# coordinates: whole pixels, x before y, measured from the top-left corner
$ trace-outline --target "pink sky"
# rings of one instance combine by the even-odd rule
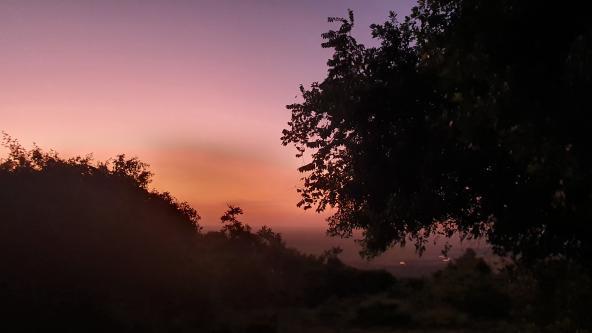
[[[413,3],[409,0],[307,1],[18,1],[0,1],[0,128],[27,146],[35,142],[47,149],[52,148],[66,155],[93,153],[102,160],[120,153],[137,156],[151,165],[155,175],[153,186],[191,203],[201,214],[205,225],[216,224],[227,203],[240,204],[246,212],[245,220],[254,225],[266,224],[276,227],[324,228],[324,217],[295,207],[300,176],[295,169],[303,163],[294,157],[294,150],[281,146],[279,137],[290,115],[284,106],[295,101],[299,83],[307,84],[323,78],[330,52],[320,48],[320,34],[332,26],[325,21],[327,16],[345,15],[348,7],[356,11],[357,36],[368,43],[369,24],[384,21],[390,9],[406,14]]]

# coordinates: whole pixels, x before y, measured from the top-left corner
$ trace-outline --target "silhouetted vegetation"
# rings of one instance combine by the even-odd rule
[[[298,169],[305,174],[299,206],[324,210],[330,205],[337,211],[329,220],[331,233],[348,236],[355,229],[363,229],[366,254],[374,255],[412,238],[421,252],[428,237],[436,232],[448,236],[458,231],[465,237],[486,237],[499,253],[509,253],[524,259],[564,256],[586,263],[591,254],[592,161],[589,136],[592,126],[587,116],[592,106],[588,94],[592,89],[592,21],[583,2],[564,2],[555,6],[544,2],[469,0],[423,0],[413,9],[410,16],[400,19],[393,13],[385,24],[372,26],[372,35],[381,45],[367,48],[351,36],[355,17],[328,19],[341,26],[324,34],[324,47],[334,50],[325,79],[307,89],[301,87],[302,101],[288,106],[293,115],[282,137],[283,145],[294,144],[299,151],[298,156],[312,159]]]
[[[73,332],[163,332],[294,332],[313,329],[317,332],[333,331],[434,330],[442,329],[499,332],[570,332],[592,328],[588,311],[592,306],[592,286],[589,275],[577,265],[565,260],[549,260],[528,268],[513,265],[494,270],[471,250],[431,278],[397,280],[385,271],[363,271],[349,267],[339,260],[340,248],[330,249],[320,256],[306,255],[285,246],[282,236],[265,226],[255,232],[240,220],[242,209],[233,205],[222,215],[220,231],[202,233],[197,212],[187,204],[177,201],[169,194],[148,190],[151,175],[144,163],[122,155],[105,163],[92,161],[91,157],[64,159],[54,152],[47,153],[38,148],[27,150],[10,138],[4,138],[10,154],[0,162],[0,260],[2,267],[0,282],[2,328],[13,332],[58,331]]]
[[[121,155],[106,162],[95,162],[89,157],[62,158],[55,152],[45,152],[38,148],[27,150],[11,138],[5,136],[4,143],[9,150],[7,158],[0,160],[0,261],[3,267],[0,279],[3,325],[14,331],[58,330],[63,331],[193,331],[197,329],[213,329],[219,325],[233,331],[239,327],[271,325],[267,319],[258,324],[250,318],[240,320],[237,312],[259,309],[315,305],[330,297],[344,297],[381,291],[393,283],[394,278],[385,272],[363,272],[344,266],[332,252],[322,256],[305,255],[286,247],[280,235],[265,226],[256,232],[237,219],[243,210],[231,206],[221,219],[222,227],[218,232],[201,233],[198,213],[186,203],[177,201],[169,194],[148,189],[151,174],[141,161]]]
[[[319,320],[347,323],[342,328],[352,327],[368,331],[419,332],[443,331],[460,332],[589,332],[592,327],[592,321],[585,316],[592,305],[590,278],[581,268],[563,261],[555,261],[539,266],[534,270],[512,265],[496,271],[481,258],[476,257],[475,252],[469,249],[465,254],[431,277],[401,280],[383,293],[356,299],[345,299],[335,302],[327,302],[320,306],[316,313]]]
[[[397,280],[385,271],[364,271],[348,267],[339,260],[340,249],[334,248],[319,256],[305,255],[287,247],[280,235],[265,226],[255,232],[240,220],[242,209],[233,205],[222,215],[220,231],[203,233],[199,225],[199,216],[193,208],[167,194],[148,189],[151,174],[143,162],[122,155],[107,162],[93,162],[91,157],[64,159],[54,152],[47,153],[38,148],[27,150],[10,138],[4,138],[10,154],[0,161],[0,260],[3,266],[0,278],[2,327],[14,332],[30,332],[44,330],[99,332],[165,331],[170,332],[298,332],[306,329],[315,332],[341,331],[426,330],[446,329],[501,332],[570,332],[592,328],[588,310],[591,306],[592,292],[590,277],[580,266],[565,260],[549,260],[528,268],[513,265],[494,270],[471,250],[443,270],[428,278]]]
[[[355,17],[328,19],[341,25],[323,35],[325,48],[334,49],[326,79],[308,89],[301,87],[303,101],[288,106],[293,116],[282,136],[283,145],[295,144],[299,156],[312,159],[298,170],[305,173],[299,206],[322,211],[332,206],[336,212],[329,220],[331,234],[346,236],[362,229],[365,255],[374,256],[391,246],[413,240],[421,253],[430,235],[485,237],[499,254],[512,254],[505,265],[492,265],[471,250],[431,276],[400,280],[385,271],[358,270],[341,262],[339,248],[329,249],[320,255],[308,255],[288,247],[280,234],[265,226],[256,230],[241,221],[242,208],[230,205],[220,218],[220,230],[203,232],[197,210],[168,193],[149,189],[152,174],[144,162],[122,155],[101,163],[90,156],[68,158],[38,148],[26,149],[6,134],[2,142],[8,153],[0,162],[0,328],[9,332],[354,332],[414,331],[489,332],[591,332],[592,284],[591,278],[592,165],[586,113],[592,106],[586,93],[592,89],[592,22],[582,4],[551,6],[543,2],[468,0],[421,0],[409,16],[400,21],[393,12],[386,23],[370,27],[380,46],[367,48],[351,37]]]

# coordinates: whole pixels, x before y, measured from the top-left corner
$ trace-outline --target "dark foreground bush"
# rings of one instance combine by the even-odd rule
[[[395,286],[388,295],[389,298],[404,302],[415,326],[430,329],[443,328],[481,330],[500,332],[512,331],[521,332],[588,332],[592,327],[589,311],[592,306],[592,285],[589,273],[580,266],[572,262],[556,258],[542,261],[530,266],[522,265],[508,265],[496,271],[470,249],[466,253],[430,278],[419,280],[409,280]]]
[[[354,319],[352,322],[353,325],[365,327],[379,327],[383,326],[392,327],[408,327],[413,323],[413,319],[412,315],[401,310],[397,303],[392,303],[377,302],[358,308]]]

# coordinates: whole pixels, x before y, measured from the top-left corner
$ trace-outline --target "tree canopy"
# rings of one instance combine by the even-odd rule
[[[440,233],[450,237],[455,231],[466,237],[486,237],[499,253],[510,253],[522,258],[537,258],[557,255],[581,259],[591,253],[589,238],[592,219],[592,161],[589,135],[592,125],[587,118],[592,103],[587,95],[592,89],[592,24],[582,3],[572,2],[551,6],[543,2],[468,0],[427,0],[419,2],[410,15],[400,21],[394,12],[385,23],[371,26],[373,36],[380,44],[376,47],[364,47],[351,34],[355,19],[351,10],[348,18],[328,18],[340,27],[323,34],[323,47],[334,49],[326,79],[307,88],[300,86],[303,101],[286,106],[293,114],[282,136],[282,144],[296,146],[299,157],[310,160],[298,169],[304,174],[299,206],[323,211],[329,207],[337,209],[329,219],[329,232],[347,236],[355,229],[363,230],[363,244],[369,256],[412,238],[421,252],[429,235]]]

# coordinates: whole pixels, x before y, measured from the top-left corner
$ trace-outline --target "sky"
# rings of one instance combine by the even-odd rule
[[[199,211],[205,226],[217,225],[227,204],[239,204],[245,211],[244,221],[256,226],[265,224],[277,228],[325,228],[325,214],[303,211],[296,206],[301,175],[295,169],[305,162],[295,158],[293,148],[281,146],[281,132],[291,116],[285,105],[298,101],[298,86],[322,80],[326,73],[326,61],[332,53],[320,47],[322,33],[335,26],[326,22],[328,16],[346,16],[348,7],[354,10],[356,22],[355,35],[364,43],[372,45],[368,25],[383,22],[391,9],[405,16],[415,2],[408,0],[390,0],[218,1],[169,1],[1,0],[0,5],[0,129],[29,147],[34,143],[46,149],[54,149],[64,156],[92,154],[101,161],[120,153],[138,157],[149,164],[155,175],[151,186],[188,202]]]

